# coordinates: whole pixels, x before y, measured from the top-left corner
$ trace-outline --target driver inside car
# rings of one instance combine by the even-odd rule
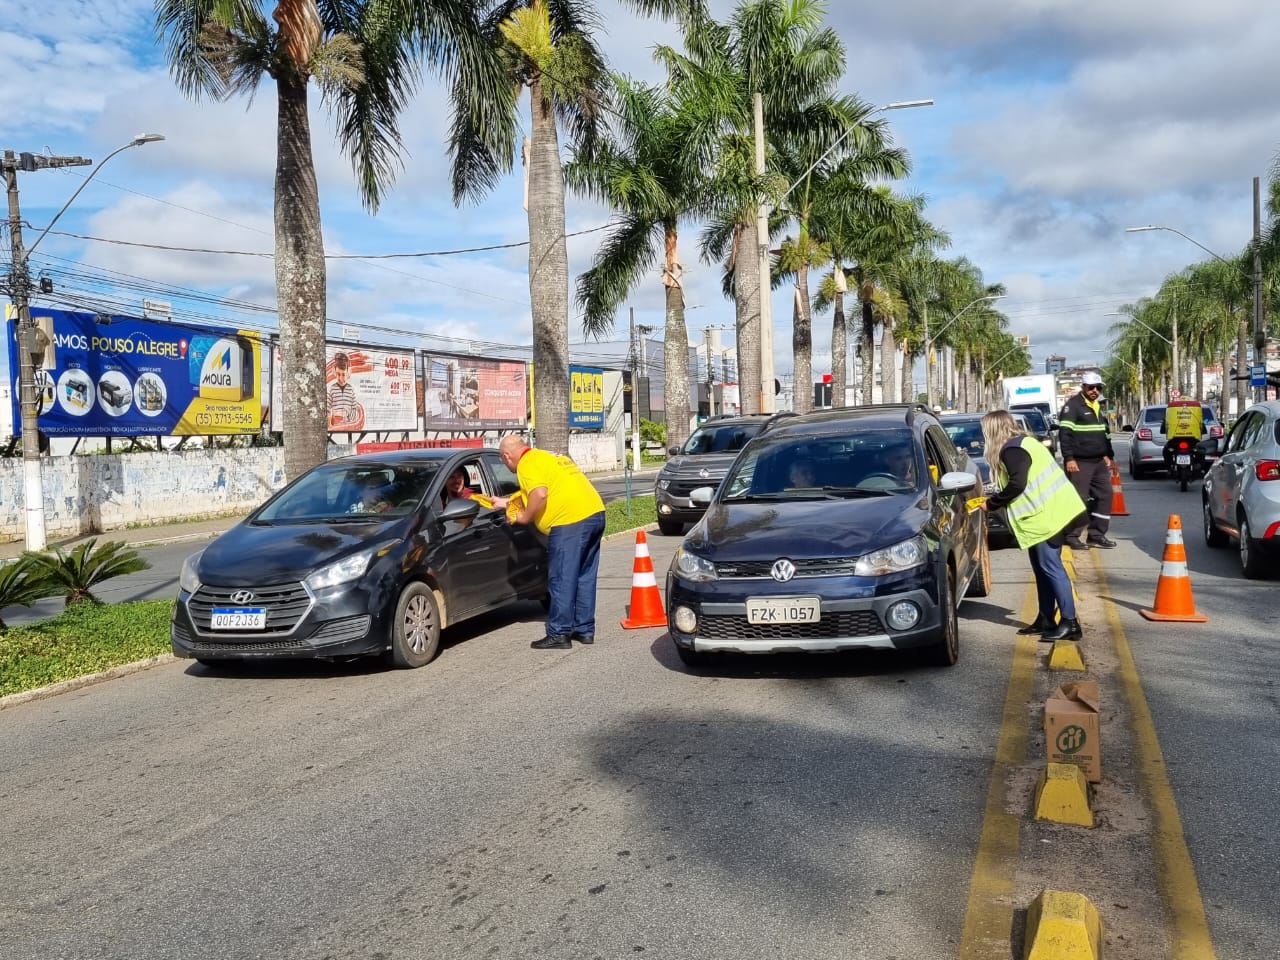
[[[905,483],[915,484],[915,460],[913,450],[909,444],[901,443],[890,447],[883,452],[882,458],[886,471]]]

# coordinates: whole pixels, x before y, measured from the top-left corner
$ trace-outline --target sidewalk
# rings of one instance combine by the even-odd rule
[[[117,529],[65,539],[49,539],[49,546],[59,546],[68,551],[85,540],[97,538],[104,542],[121,541],[133,546],[194,540],[211,539],[238,523],[245,514],[238,514],[234,516],[203,520],[184,521],[151,526]],[[23,540],[0,543],[0,562],[21,556],[26,547]],[[588,474],[593,481],[623,479],[624,472],[619,470],[606,473]],[[647,465],[645,469],[633,475],[636,479],[650,479],[656,475],[661,465]]]

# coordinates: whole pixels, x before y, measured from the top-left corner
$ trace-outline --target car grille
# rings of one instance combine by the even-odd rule
[[[310,645],[333,644],[359,639],[368,633],[372,618],[366,615],[333,621],[325,624],[322,628],[310,636]]]
[[[835,576],[854,576],[857,558],[796,559],[791,561],[796,569],[793,579]],[[722,579],[772,579],[771,572],[775,560],[716,563],[717,576]]]
[[[849,611],[843,612],[823,613],[821,619],[812,623],[756,625],[748,624],[745,616],[705,615],[699,619],[698,635],[710,640],[726,640],[743,639],[781,641],[789,640],[876,636],[886,632],[876,614],[871,611]]]
[[[671,479],[665,492],[670,496],[688,498],[693,490],[705,487],[717,488],[723,478],[714,476],[709,478],[677,479]]]
[[[211,630],[212,610],[216,607],[262,606],[267,609],[266,628],[261,631],[254,631],[254,635],[267,637],[287,634],[294,630],[311,605],[313,599],[301,583],[293,583],[264,587],[254,587],[252,600],[247,604],[234,601],[231,595],[245,588],[202,585],[188,601],[188,612],[197,629],[202,632]]]

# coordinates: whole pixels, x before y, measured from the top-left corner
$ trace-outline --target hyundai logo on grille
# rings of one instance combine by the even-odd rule
[[[796,572],[796,568],[790,560],[784,558],[776,561],[771,568],[771,575],[777,582],[786,582],[793,578]]]
[[[249,590],[238,590],[231,594],[231,600],[238,604],[246,604],[253,600],[254,596],[253,592]]]

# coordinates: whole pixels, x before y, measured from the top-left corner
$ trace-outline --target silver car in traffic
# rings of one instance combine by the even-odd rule
[[[1280,568],[1280,413],[1280,401],[1266,401],[1249,407],[1227,435],[1221,457],[1210,469],[1202,488],[1203,525],[1206,544],[1215,548],[1227,546],[1231,537],[1237,539],[1243,574],[1250,579],[1260,578]]]

